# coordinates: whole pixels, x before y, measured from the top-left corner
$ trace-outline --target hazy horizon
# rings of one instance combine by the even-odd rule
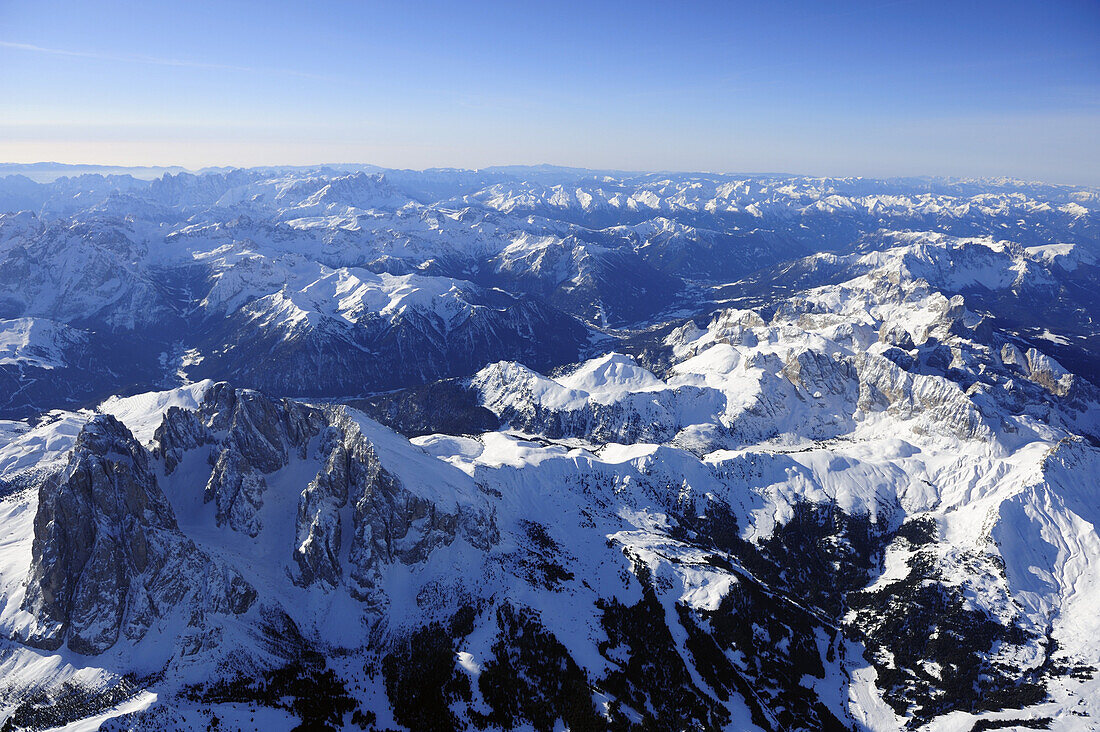
[[[64,176],[69,168],[73,175],[125,173],[139,180],[152,180],[166,174],[185,173],[196,175],[223,170],[286,169],[306,170],[327,168],[354,171],[407,171],[418,173],[433,171],[465,171],[474,172],[514,168],[523,170],[534,169],[556,169],[629,175],[679,175],[764,177],[822,179],[834,179],[859,178],[869,180],[938,180],[952,182],[1009,180],[1030,183],[1092,189],[1100,189],[1100,185],[1068,181],[1017,176],[887,175],[839,175],[827,173],[809,173],[800,171],[649,169],[634,169],[598,168],[542,162],[465,167],[459,166],[397,167],[358,162],[324,162],[300,164],[287,164],[275,163],[249,166],[217,165],[190,167],[178,165],[117,165],[94,163],[51,161],[16,162],[0,160],[0,178],[12,175],[22,175],[38,183],[47,183]],[[36,168],[39,170],[20,170],[11,168]]]

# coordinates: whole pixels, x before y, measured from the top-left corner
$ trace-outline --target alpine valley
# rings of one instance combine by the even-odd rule
[[[45,178],[9,165],[0,179],[0,730],[144,730],[906,730],[1100,730],[1100,190],[1008,180],[826,179],[777,175],[645,174],[543,167],[410,171],[357,166],[169,171],[150,181],[120,171]]]

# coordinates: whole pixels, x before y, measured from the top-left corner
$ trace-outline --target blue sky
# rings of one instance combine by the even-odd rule
[[[1100,1],[998,2],[878,0],[843,3],[779,2],[312,2],[0,2],[0,160],[201,166],[365,162],[397,167],[464,166],[544,162],[595,167],[860,175],[1004,175],[1100,186]]]

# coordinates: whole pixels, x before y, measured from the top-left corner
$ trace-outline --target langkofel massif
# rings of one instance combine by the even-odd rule
[[[0,179],[0,728],[140,730],[898,730],[1099,729],[1100,716],[1100,191],[1009,180],[852,179],[600,172],[549,167],[411,171],[350,167],[173,172],[151,181],[123,175]]]

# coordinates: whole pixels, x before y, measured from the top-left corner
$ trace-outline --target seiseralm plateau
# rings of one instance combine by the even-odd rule
[[[0,179],[0,729],[139,730],[953,730],[1100,729],[1100,191],[1011,180],[889,180],[629,173],[545,167],[411,171],[342,166],[169,173],[153,180],[88,174],[42,182],[15,174]]]

